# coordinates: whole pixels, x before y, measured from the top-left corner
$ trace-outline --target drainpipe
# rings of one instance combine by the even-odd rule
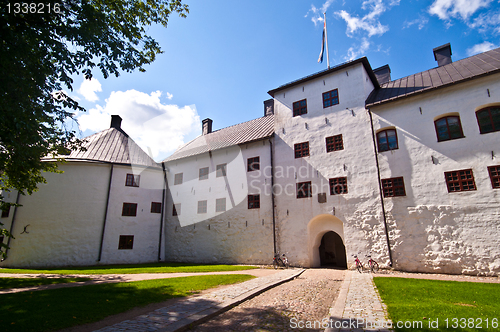
[[[16,214],[19,203],[20,197],[20,191],[18,191],[17,194],[16,200],[16,204],[14,208],[11,224],[10,228],[10,232],[11,236],[12,236],[13,232],[13,230]],[[6,257],[5,258],[0,261],[2,261],[6,260],[8,258],[8,254],[7,256],[10,246],[10,244],[12,237],[10,237],[8,237],[7,243],[7,247],[5,253]]]
[[[162,200],[161,219],[160,224],[160,231],[158,249],[158,261],[161,261],[161,249],[162,237],[164,218],[164,214],[166,203],[166,191],[168,184],[166,174],[166,169],[163,161],[162,163],[162,167],[164,179],[163,189]]]
[[[108,209],[110,197],[110,193],[111,185],[112,181],[113,169],[114,164],[111,163],[110,173],[108,186],[106,204],[104,218],[101,236],[100,247],[99,251],[98,260],[96,261],[100,262],[101,261],[103,245],[105,229],[106,226]]]
[[[378,180],[379,192],[382,210],[383,215],[383,219],[385,231],[387,245],[390,262],[389,266],[392,267],[393,265],[392,252],[391,250],[387,224],[385,208],[383,196],[383,192],[381,182],[380,168],[379,163],[377,150],[375,136],[375,132],[374,130],[372,114],[370,109],[368,109],[370,120],[372,135],[373,144],[376,164]]]
[[[270,147],[271,167],[271,189],[272,187],[271,194],[272,203],[273,231],[273,242],[274,254],[278,253],[277,252],[276,239],[276,230],[275,209],[275,204],[274,183],[274,173],[273,152],[273,144],[271,139],[269,139]]]

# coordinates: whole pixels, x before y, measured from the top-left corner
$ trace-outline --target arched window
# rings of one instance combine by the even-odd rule
[[[455,139],[462,138],[464,137],[459,116],[446,116],[435,121],[435,126],[438,142]]]
[[[381,152],[385,151],[398,149],[398,142],[397,138],[396,129],[387,129],[377,133],[377,135],[378,151]]]
[[[481,135],[482,134],[489,133],[491,132],[500,131],[500,106],[496,105],[498,106],[493,106],[482,109],[476,112],[476,115]]]

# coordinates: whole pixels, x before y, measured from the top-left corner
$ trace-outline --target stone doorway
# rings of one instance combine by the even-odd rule
[[[323,267],[330,267],[347,268],[347,260],[345,247],[343,243],[342,239],[336,232],[330,231],[325,233],[321,239],[321,243],[319,247],[320,265]]]

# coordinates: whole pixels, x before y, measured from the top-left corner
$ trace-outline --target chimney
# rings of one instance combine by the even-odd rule
[[[389,65],[385,65],[383,66],[382,66],[373,70],[373,71],[380,85],[381,84],[387,83],[391,81],[391,71]]]
[[[269,99],[265,101],[264,102],[264,116],[266,116],[274,114],[274,99]]]
[[[447,44],[437,47],[433,49],[434,57],[437,62],[439,67],[448,64],[452,63],[451,55],[452,55],[451,47],[450,43],[447,43]]]
[[[112,115],[111,117],[111,121],[110,128],[114,128],[120,130],[121,130],[121,126],[122,118],[118,115]]]
[[[202,120],[202,134],[205,135],[212,133],[212,125],[213,121],[209,118],[205,118],[207,119]]]

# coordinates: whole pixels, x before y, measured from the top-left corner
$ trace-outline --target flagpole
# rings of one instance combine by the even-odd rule
[[[326,11],[324,14],[325,33],[325,38],[326,50],[327,64],[328,70],[330,67],[329,61],[328,44],[327,32],[326,23]]]

